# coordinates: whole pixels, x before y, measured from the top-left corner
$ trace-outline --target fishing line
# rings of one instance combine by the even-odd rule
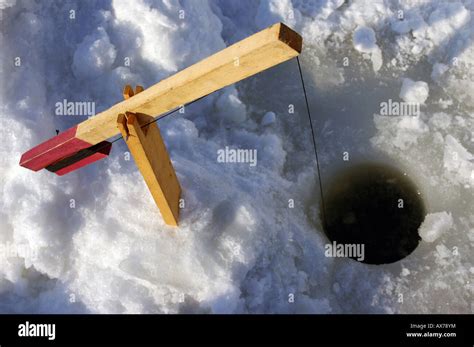
[[[320,166],[317,147],[311,115],[306,90],[299,58],[300,57],[296,57],[299,73],[301,79],[302,87],[305,99],[306,107],[309,120],[313,143],[317,167],[318,178],[321,198],[321,203],[323,215],[323,227],[326,221],[326,217],[324,199]]]

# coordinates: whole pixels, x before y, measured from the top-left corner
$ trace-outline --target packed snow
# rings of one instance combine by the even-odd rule
[[[474,86],[473,1],[430,0],[302,0],[62,1],[0,0],[0,78],[2,82],[0,113],[2,121],[0,227],[0,312],[93,313],[473,313],[474,233]],[[47,171],[33,172],[18,166],[21,153],[86,118],[79,116],[55,116],[53,107],[58,100],[95,101],[97,113],[121,100],[121,88],[128,83],[147,87],[233,43],[280,20],[303,34],[304,47],[301,59],[319,151],[323,184],[328,183],[331,173],[364,157],[397,165],[417,184],[429,213],[420,229],[422,240],[416,251],[397,263],[377,266],[323,255],[326,238],[320,226],[318,181],[311,135],[296,62],[292,60],[209,96],[158,122],[183,190],[184,204],[178,229],[165,226],[124,142],[115,142],[109,158],[60,178]],[[219,163],[216,152],[225,148],[257,149],[259,165]],[[381,114],[380,103],[389,101],[420,103],[419,115],[401,116]],[[341,160],[345,151],[351,156],[348,163]]]

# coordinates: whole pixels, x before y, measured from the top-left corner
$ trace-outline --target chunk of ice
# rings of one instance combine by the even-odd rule
[[[424,221],[420,227],[419,234],[424,242],[433,242],[438,239],[441,235],[453,227],[453,219],[450,213],[444,211],[442,212],[427,214]]]

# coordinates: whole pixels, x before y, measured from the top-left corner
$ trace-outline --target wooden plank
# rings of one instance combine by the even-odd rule
[[[301,36],[283,24],[278,23],[233,45],[232,45],[213,55],[146,89],[133,97],[123,101],[87,120],[78,125],[76,137],[90,143],[96,143],[114,136],[118,133],[114,123],[118,114],[128,112],[138,112],[150,115],[160,115],[180,106],[283,62],[300,54],[302,42]]]
[[[145,123],[133,113],[127,112],[126,115],[122,114],[118,116],[116,125],[119,129],[150,191],[155,202],[159,209],[166,224],[174,226],[178,226],[179,210],[179,201],[181,190],[180,186],[159,130],[155,122],[141,128]]]
[[[46,166],[57,160],[62,147],[69,147],[69,142],[80,141],[89,145],[96,144],[120,133],[115,125],[117,116],[126,112],[142,113],[150,115],[160,115],[241,80],[295,57],[301,52],[302,44],[302,39],[300,35],[280,22],[234,44],[154,85],[134,96],[132,90],[126,91],[127,99],[77,125],[75,129],[73,138],[61,138],[52,146],[42,147],[43,151],[33,153],[29,151],[21,160],[20,165],[34,169],[39,165],[29,165],[30,161],[39,161],[42,165]],[[53,151],[51,156],[48,151]]]
[[[79,139],[76,137],[77,125],[67,130],[50,139],[31,149],[23,154],[20,160],[20,165],[35,171],[41,170],[53,163],[70,156],[82,150],[92,146],[93,144]]]

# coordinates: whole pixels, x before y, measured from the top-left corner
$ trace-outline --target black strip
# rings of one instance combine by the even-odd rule
[[[73,164],[86,158],[111,146],[111,143],[107,141],[103,141],[88,148],[83,149],[72,155],[47,166],[46,169],[51,172],[55,172]]]
[[[166,117],[172,114],[177,111],[182,107],[185,106],[183,107],[189,106],[194,103],[214,93],[215,92],[212,92],[199,98],[189,103],[179,107],[167,113],[162,116],[158,117],[155,119],[141,126],[141,128],[158,121],[159,120],[161,120]]]
[[[309,119],[312,136],[314,149],[316,160],[318,176],[320,190],[322,210],[323,214],[323,227],[326,221],[326,217],[324,199],[321,174],[319,161],[317,147],[314,132],[311,115],[305,86],[302,71],[300,64],[299,57],[296,57],[300,76],[302,84],[306,105],[308,115]]]
[[[126,344],[135,345],[151,343],[216,344],[221,346],[226,343],[285,344],[294,345],[308,342],[312,346],[323,344],[345,344],[408,345],[440,345],[453,346],[472,345],[474,320],[472,315],[309,315],[131,315],[0,315],[1,334],[0,339],[2,347],[12,344],[22,343],[29,346],[36,344],[48,345],[73,343],[78,345],[91,344]],[[26,321],[31,329],[31,324],[55,324],[55,333],[54,340],[48,340],[47,336],[37,337],[30,337],[19,336],[20,329],[25,331]],[[441,333],[441,337],[430,335]]]

